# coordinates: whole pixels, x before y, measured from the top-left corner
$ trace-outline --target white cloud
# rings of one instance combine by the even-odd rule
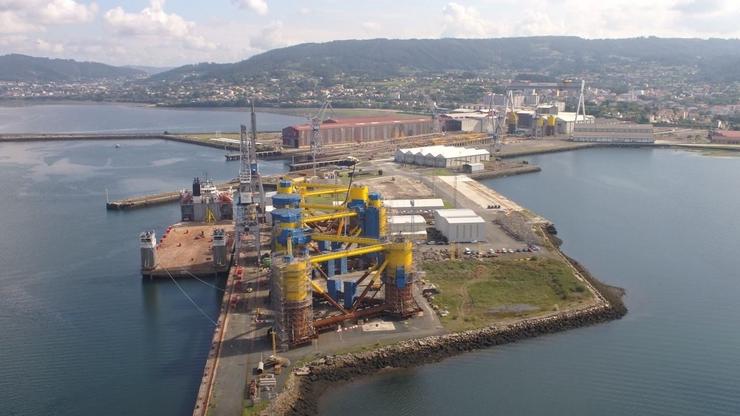
[[[362,23],[362,27],[368,31],[376,31],[380,30],[381,26],[378,22],[372,21],[366,21]]]
[[[303,7],[299,9],[299,14],[303,15],[307,15],[311,13],[311,9],[306,7]]]
[[[150,0],[149,6],[137,13],[129,13],[123,10],[120,6],[107,11],[104,16],[106,24],[119,34],[123,35],[151,37],[159,41],[176,41],[194,49],[215,49],[216,45],[194,32],[195,23],[187,20],[176,14],[164,12],[164,0]]]
[[[250,38],[250,46],[259,50],[263,51],[280,47],[285,46],[287,43],[283,37],[282,30],[283,32],[283,23],[280,21],[275,21],[262,29],[259,34]]]
[[[43,52],[53,54],[59,54],[63,53],[65,49],[63,44],[59,43],[54,43],[45,41],[41,39],[37,39],[35,43],[37,50]]]
[[[97,4],[93,2],[88,5],[82,4],[72,0],[51,0],[39,10],[39,14],[43,22],[56,24],[65,23],[78,23],[92,21],[97,13],[98,9]]]
[[[538,10],[530,10],[524,13],[524,17],[518,21],[516,25],[517,35],[530,36],[557,35],[567,33],[567,27],[560,21],[553,21],[549,13]]]
[[[267,15],[269,8],[266,0],[232,0],[232,3],[243,9],[248,9],[253,11],[259,15]]]
[[[11,33],[22,33],[40,30],[40,27],[30,23],[16,13],[9,11],[0,11],[0,33],[10,34]]]
[[[446,4],[442,10],[443,18],[444,22],[442,32],[442,37],[453,37],[476,38],[485,37],[490,35],[486,22],[480,15],[480,13],[472,6],[468,7],[454,2],[451,2]]]
[[[39,31],[43,31],[46,25],[53,25],[88,22],[93,20],[98,10],[98,6],[95,2],[87,4],[71,0],[0,0],[0,33],[21,33]]]

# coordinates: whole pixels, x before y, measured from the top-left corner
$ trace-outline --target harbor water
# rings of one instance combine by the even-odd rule
[[[123,141],[118,149],[109,141],[0,143],[0,223],[2,227],[0,249],[0,414],[9,416],[150,415],[191,415],[214,328],[209,319],[216,319],[222,292],[195,280],[180,280],[182,288],[209,317],[204,317],[171,281],[143,281],[139,272],[139,231],[154,229],[160,237],[167,226],[179,220],[179,207],[172,204],[125,212],[105,210],[105,189],[111,199],[190,187],[193,177],[207,175],[220,182],[237,176],[238,162],[225,163],[223,150],[159,140]],[[269,161],[261,164],[264,174],[278,173],[286,169],[282,161]],[[210,281],[220,287],[224,281]]]
[[[564,243],[562,250],[587,266],[600,280],[625,289],[629,313],[621,320],[465,354],[431,365],[385,373],[334,387],[321,398],[321,415],[530,415],[740,415],[740,301],[740,239],[740,193],[736,192],[740,168],[739,157],[718,157],[677,150],[616,148],[582,150],[527,158],[543,168],[540,173],[486,181],[488,185],[554,222]]]
[[[0,105],[0,134],[7,133],[117,133],[122,134],[145,133],[162,133],[166,131],[173,133],[194,132],[238,132],[240,124],[248,124],[249,117],[248,110],[243,108],[211,109],[177,108],[158,108],[150,106],[133,104],[95,103],[63,104],[59,103],[26,105],[14,103]],[[279,131],[288,125],[306,123],[306,118],[272,113],[258,112],[258,127],[260,131]]]

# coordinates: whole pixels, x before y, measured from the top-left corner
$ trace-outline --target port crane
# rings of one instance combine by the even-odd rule
[[[240,163],[238,195],[235,199],[237,204],[235,227],[235,236],[237,257],[241,251],[243,234],[251,232],[254,234],[255,248],[258,263],[260,258],[260,223],[264,222],[265,194],[256,156],[257,131],[256,124],[256,115],[254,105],[254,100],[251,100],[251,112],[250,116],[251,126],[251,135],[247,134],[246,125],[241,125],[240,134]]]
[[[328,96],[327,98],[322,104],[318,111],[314,116],[309,118],[311,126],[311,136],[310,145],[313,167],[313,175],[317,176],[317,157],[321,154],[322,148],[320,133],[320,129],[321,125],[325,119],[328,110],[333,114],[334,112]]]
[[[491,139],[491,153],[494,154],[501,151],[502,141],[505,134],[505,130],[504,127],[509,117],[515,117],[513,105],[513,90],[507,89],[504,94],[505,98],[503,111],[499,111],[496,118],[495,126],[493,126],[493,133]],[[491,120],[494,121],[493,112],[494,93],[491,93],[491,96],[489,109],[491,112]]]
[[[431,115],[433,124],[433,133],[437,134],[442,132],[441,124],[439,117],[439,112],[440,108],[438,107],[436,101],[432,100],[431,96],[427,94],[422,94],[425,100],[429,111]]]

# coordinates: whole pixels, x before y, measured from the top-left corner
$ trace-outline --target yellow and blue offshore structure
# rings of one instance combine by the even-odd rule
[[[274,209],[271,213],[273,224],[273,236],[272,243],[273,257],[279,257],[281,261],[274,262],[273,278],[281,282],[282,299],[291,311],[282,322],[276,321],[277,325],[286,326],[277,334],[283,334],[288,345],[297,345],[307,341],[315,335],[314,327],[305,328],[308,318],[295,312],[297,305],[309,310],[300,314],[311,313],[312,290],[330,299],[343,314],[334,320],[340,323],[342,319],[353,319],[363,297],[355,297],[358,282],[344,281],[344,297],[340,300],[338,282],[331,279],[337,274],[348,273],[348,258],[361,257],[376,269],[368,270],[381,274],[385,289],[384,312],[407,317],[415,310],[410,288],[413,260],[411,241],[389,242],[387,236],[387,212],[379,193],[370,191],[366,185],[354,185],[350,186],[304,182],[294,182],[283,178],[278,184],[277,192],[272,199]],[[327,277],[328,294],[313,282],[311,276],[317,274]],[[319,203],[310,200],[332,195],[340,196],[341,202]]]

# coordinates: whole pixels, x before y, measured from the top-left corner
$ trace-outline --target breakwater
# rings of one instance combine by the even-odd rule
[[[210,147],[223,149],[225,147],[233,150],[239,147],[235,145],[225,145],[221,143],[210,142],[206,140],[201,140],[184,136],[171,134],[147,133],[124,134],[106,133],[71,133],[67,134],[0,134],[0,142],[26,142],[49,141],[69,141],[92,140],[135,140],[156,139],[167,140]]]
[[[587,308],[553,314],[548,316],[528,319],[505,325],[496,325],[480,329],[406,341],[367,352],[328,356],[313,361],[307,364],[311,374],[304,376],[291,376],[287,382],[283,391],[270,406],[271,414],[291,416],[318,414],[318,398],[327,388],[336,383],[349,381],[357,377],[371,375],[384,369],[404,368],[433,363],[466,352],[519,341],[526,339],[576,328],[605,322],[623,317],[628,312],[621,299],[622,290],[603,284],[596,279],[582,266],[576,262],[571,263],[599,292],[606,301]]]
[[[541,167],[533,165],[518,165],[520,166],[506,168],[497,170],[484,171],[480,172],[476,172],[468,175],[470,177],[477,180],[484,179],[492,179],[528,173],[541,172]]]

